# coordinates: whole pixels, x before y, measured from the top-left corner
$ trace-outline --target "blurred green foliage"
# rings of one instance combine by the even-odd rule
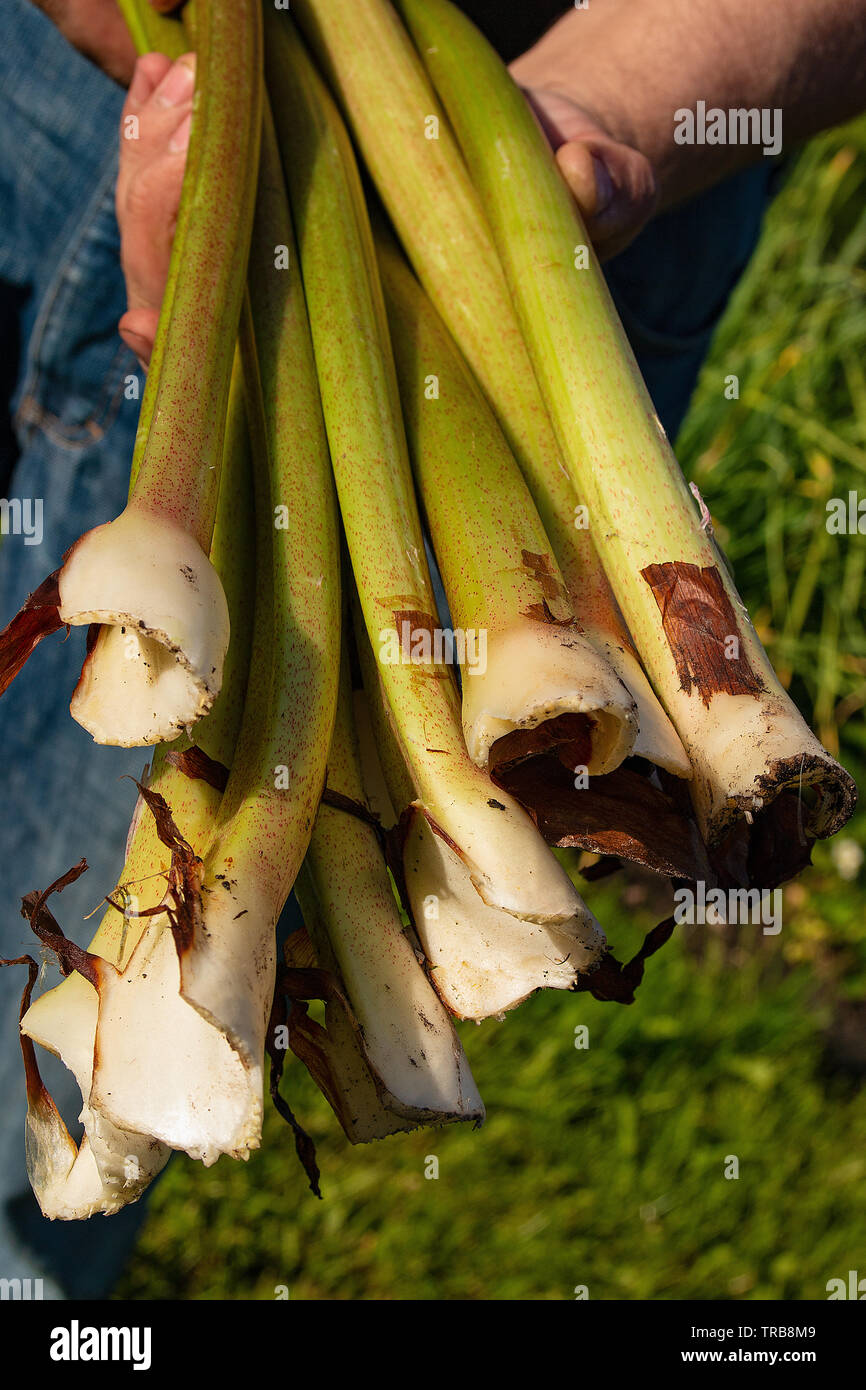
[[[862,120],[813,142],[801,155],[796,170],[768,214],[761,242],[720,326],[677,445],[681,462],[702,492],[755,623],[782,679],[833,753],[841,747],[854,758],[857,771],[866,767],[866,613],[863,608],[866,561],[866,506],[862,522],[864,534],[838,536],[827,531],[827,501],[854,493],[866,497],[866,124]],[[739,400],[725,400],[724,380],[732,374],[739,379]]]
[[[777,938],[743,927],[732,940],[705,929],[677,935],[650,963],[634,1007],[602,1005],[585,995],[537,995],[504,1021],[460,1029],[490,1116],[482,1130],[427,1131],[352,1150],[302,1067],[290,1065],[283,1088],[317,1143],[325,1201],[309,1195],[286,1128],[270,1113],[261,1150],[245,1165],[223,1160],[210,1170],[177,1158],[155,1191],[139,1246],[117,1290],[117,1297],[271,1299],[282,1284],[294,1299],[571,1299],[582,1284],[592,1298],[821,1299],[829,1279],[866,1268],[866,1039],[860,1018],[863,1057],[834,1045],[841,1008],[866,997],[863,876],[850,861],[854,843],[866,843],[863,817],[846,832],[848,855],[819,845],[814,868],[785,890],[784,929]],[[683,467],[698,483],[757,625],[795,698],[856,774],[865,764],[866,639],[862,605],[866,537],[831,537],[824,524],[826,499],[866,487],[866,122],[812,142],[769,214],[760,248],[718,332],[679,443]],[[667,910],[648,878],[610,879],[586,891],[621,958]],[[739,400],[725,399],[724,380],[739,376]],[[577,1026],[589,1027],[589,1048],[575,1048]],[[439,1178],[424,1177],[427,1156],[439,1158]],[[729,1155],[739,1160],[739,1178],[724,1176]]]
[[[584,995],[538,995],[503,1022],[460,1028],[490,1116],[482,1130],[430,1130],[352,1150],[309,1079],[296,1064],[285,1080],[291,1102],[317,1142],[325,1200],[313,1199],[295,1161],[290,1135],[272,1115],[265,1126],[264,1148],[244,1166],[223,1159],[209,1171],[178,1158],[155,1193],[139,1248],[119,1291],[124,1297],[271,1299],[284,1283],[294,1299],[572,1299],[576,1285],[587,1285],[590,1298],[822,1298],[827,1280],[862,1265],[866,1222],[866,1112],[856,1082],[823,1069],[821,1028],[828,1020],[810,962],[787,963],[773,937],[762,947],[755,927],[733,953],[715,938],[696,956],[678,941],[653,958],[634,1007],[603,1005]],[[644,905],[625,928],[613,883],[592,894],[594,906],[626,950],[655,918]],[[576,1026],[588,1026],[588,1049],[575,1048]],[[424,1177],[429,1155],[439,1157],[439,1178]],[[724,1177],[729,1154],[739,1160],[739,1178]],[[831,876],[826,891],[828,902],[840,892]]]

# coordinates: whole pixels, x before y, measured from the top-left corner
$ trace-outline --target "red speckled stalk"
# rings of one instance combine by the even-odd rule
[[[447,118],[404,28],[387,0],[296,0],[293,10],[327,72],[372,177],[416,273],[469,364],[496,415],[527,482],[565,580],[576,616],[590,639],[603,651],[638,703],[642,728],[635,751],[686,777],[689,764],[677,738],[641,670],[590,533],[583,526],[576,493],[565,469],[548,412],[540,393],[494,242]]]
[[[773,833],[786,840],[785,817],[799,815],[800,838],[834,833],[854,809],[854,783],[814,738],[777,681],[719,551],[692,498],[651,401],[593,252],[586,267],[575,254],[590,244],[578,210],[522,94],[487,41],[449,0],[401,0],[401,7],[459,139],[506,272],[534,368],[572,479],[588,505],[593,535],[641,659],[686,748],[696,772],[693,793],[700,823],[711,844],[719,843],[733,827],[774,806]],[[805,784],[817,788],[819,805],[813,812],[799,802]]]
[[[268,715],[263,724],[245,717],[234,774],[227,787],[221,822],[233,841],[260,843],[264,834],[274,840],[271,866],[284,901],[305,852],[324,779],[328,747],[336,709],[340,640],[340,584],[336,501],[294,235],[270,111],[266,106],[255,225],[250,258],[250,304],[261,383],[266,456],[269,466],[267,489],[257,501],[260,564],[271,562],[270,608],[255,615],[270,627],[264,642],[257,635],[252,684],[268,688]],[[274,767],[288,766],[290,789],[274,789]],[[276,268],[280,246],[287,248],[289,268]],[[293,824],[295,840],[286,839],[288,825]]]
[[[340,592],[337,511],[297,252],[270,113],[266,106],[255,220],[250,256],[249,307],[242,317],[242,348],[256,471],[256,521],[259,579],[250,681],[235,760],[221,807],[215,841],[205,861],[204,912],[209,922],[213,892],[242,904],[249,914],[238,934],[249,941],[250,952],[272,961],[273,927],[306,852],[325,779],[327,756],[335,716],[340,658]],[[201,979],[207,979],[207,943],[203,940],[183,963],[185,992],[198,1000]],[[219,893],[219,875],[232,885],[231,894]],[[280,247],[288,250],[287,268]]]
[[[248,1096],[226,1128],[211,1127],[204,1116],[193,1134],[177,1132],[177,1144],[208,1162],[220,1152],[242,1155],[258,1144],[261,1126],[261,1073],[266,1028],[273,996],[275,963],[274,926],[306,853],[325,777],[336,706],[340,656],[340,585],[336,504],[299,266],[281,168],[269,112],[266,108],[249,273],[249,307],[242,315],[241,340],[256,478],[256,526],[259,575],[250,680],[235,759],[220,809],[215,839],[202,867],[201,919],[180,951],[181,997],[224,1035],[242,1067]]]
[[[416,484],[423,505],[455,627],[480,649],[467,648],[462,660],[462,708],[464,735],[471,758],[485,767],[502,738],[518,730],[529,731],[568,714],[572,735],[578,727],[587,741],[584,756],[592,774],[611,771],[632,751],[637,727],[635,704],[611,667],[591,643],[582,636],[552,548],[526,484],[490,408],[437,313],[390,236],[378,236],[377,253]]]
[[[188,160],[169,276],[169,288],[155,343],[153,366],[143,405],[144,425],[137,444],[131,502],[173,518],[208,552],[216,509],[229,378],[239,318],[253,212],[261,121],[261,15],[257,0],[211,0],[199,13],[196,87]]]
[[[367,630],[423,806],[411,812],[431,819],[449,846],[477,915],[485,904],[507,921],[522,944],[531,937],[556,952],[548,927],[566,937],[566,988],[598,949],[599,932],[566,876],[523,810],[505,792],[493,798],[489,779],[469,760],[462,734],[457,693],[450,669],[431,647],[414,659],[405,647],[395,653],[393,639],[405,641],[406,628],[431,637],[437,620],[400,413],[399,397],[371,231],[352,146],[335,106],[286,15],[266,19],[267,82],[283,153],[296,227],[323,407],[344,527]],[[518,999],[551,977],[548,966],[518,993]],[[496,958],[485,952],[485,966],[495,977],[500,973]],[[511,993],[503,1007],[517,1001]]]
[[[433,624],[435,607],[400,415],[399,399],[373,245],[357,171],[346,132],[289,20],[267,20],[267,76],[293,204],[332,460],[355,578],[372,646],[380,651],[380,633],[393,627],[397,610],[424,616]],[[483,781],[468,762],[460,731],[458,695],[448,667],[440,662],[415,665],[398,662],[380,668],[425,799],[436,802],[437,768],[456,761]]]
[[[244,1157],[261,1140],[263,1047],[274,991],[275,923],[306,852],[322,788],[335,712],[339,666],[340,602],[336,507],[297,256],[279,160],[267,111],[249,269],[249,300],[241,317],[241,348],[255,477],[257,577],[253,647],[243,717],[229,780],[219,808],[215,832],[170,937],[164,932],[143,938],[140,950],[147,948],[146,972],[132,959],[128,973],[136,988],[108,974],[102,988],[98,1040],[112,1043],[94,1072],[93,1097],[119,1128],[139,1128],[209,1164],[223,1153]],[[177,1036],[176,1055],[166,1064],[164,1035]],[[166,1078],[160,1087],[153,1084],[162,1067]],[[135,1047],[124,1042],[133,1031]]]
[[[118,0],[119,7],[139,55],[155,51],[162,53],[175,61],[193,47],[180,20],[157,14],[147,0]],[[179,256],[173,255],[170,260],[169,271],[160,311],[163,326],[161,332],[159,325],[151,356],[140,412],[130,473],[130,496],[133,491],[146,444],[156,398],[170,315],[178,276]],[[176,224],[173,245],[182,243],[185,233],[191,199],[182,200]],[[188,146],[184,172],[185,181],[193,182],[193,163]],[[192,148],[192,154],[197,159],[201,146],[197,141]]]

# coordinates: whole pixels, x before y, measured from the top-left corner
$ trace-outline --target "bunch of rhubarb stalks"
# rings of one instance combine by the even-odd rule
[[[633,860],[680,884],[768,890],[803,868],[815,839],[836,833],[854,809],[854,783],[814,737],[778,682],[738,596],[700,500],[690,493],[652,406],[575,206],[523,96],[488,43],[447,0],[294,0],[290,13],[258,0],[200,0],[178,20],[156,17],[145,0],[121,0],[139,50],[197,51],[195,112],[168,284],[144,397],[125,511],[82,537],[0,636],[0,687],[5,688],[42,637],[66,626],[88,627],[86,658],[70,712],[101,743],[154,748],[128,838],[126,863],[89,950],[65,937],[48,903],[87,866],[83,862],[23,902],[33,933],[58,959],[64,980],[32,1002],[33,959],[22,1007],[28,1171],[44,1214],[65,1219],[113,1212],[139,1196],[176,1148],[209,1165],[224,1153],[242,1159],[260,1143],[265,1075],[315,1189],[315,1155],[279,1087],[288,1050],[307,1066],[355,1143],[421,1125],[482,1120],[484,1109],[452,1020],[500,1016],[543,986],[629,1003],[648,957],[673,929],[662,922],[630,963],[619,962],[553,847],[590,850],[604,867]],[[82,1089],[84,1138],[76,1145],[39,1076],[36,1045],[61,1057]],[[275,925],[293,887],[306,922],[277,957]]]

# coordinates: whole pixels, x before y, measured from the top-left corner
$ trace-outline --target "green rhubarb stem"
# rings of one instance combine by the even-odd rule
[[[561,745],[573,750],[573,760],[594,775],[612,771],[632,749],[637,726],[635,704],[608,664],[581,635],[563,578],[528,488],[492,412],[435,310],[390,238],[380,234],[377,245],[413,470],[442,576],[461,660],[463,727],[469,753],[482,767],[495,760],[499,740],[509,737],[512,754],[519,739],[523,756],[543,737],[545,754],[557,743],[553,730],[544,736],[538,726],[557,719]]]
[[[377,651],[398,610],[424,617],[434,626],[435,607],[413,488],[405,436],[399,423],[397,379],[387,339],[387,319],[375,265],[375,254],[359,178],[347,136],[322,82],[302,48],[290,21],[276,16],[268,20],[267,81],[283,150],[291,152],[285,164],[293,203],[320,384],[341,510],[359,595],[372,645]],[[424,796],[434,797],[434,777],[425,745],[460,755],[456,689],[447,666],[429,659],[420,669],[402,661],[381,665],[390,703],[399,707],[406,742],[413,746]],[[333,294],[335,266],[340,266],[340,295]]]
[[[171,740],[209,711],[219,692],[229,634],[228,611],[219,580],[207,559],[216,513],[230,376],[248,253],[261,126],[261,15],[255,0],[214,0],[202,13],[190,146],[166,290],[136,439],[129,503],[113,523],[89,531],[70,551],[57,578],[56,618],[69,625],[99,626],[70,706],[73,715],[99,742],[133,746]],[[14,657],[19,631],[29,632],[26,610],[3,634]],[[43,636],[53,618],[50,608],[43,616]]]
[[[271,114],[266,106],[262,157],[250,275],[250,303],[262,392],[262,415],[269,468],[265,514],[257,502],[257,526],[262,557],[271,553],[273,633],[268,636],[272,672],[271,715],[264,731],[247,719],[242,735],[252,755],[240,760],[236,787],[230,781],[222,820],[227,823],[242,807],[249,811],[249,790],[267,784],[272,808],[294,806],[290,815],[304,825],[317,806],[337,700],[340,596],[336,504],[299,263]],[[289,887],[306,848],[305,842],[288,859],[283,845],[280,877]],[[274,765],[289,763],[293,791],[274,791]],[[307,799],[294,803],[302,788]]]
[[[818,789],[819,808],[800,812],[806,833],[827,835],[844,823],[854,806],[853,782],[817,742],[780,686],[752,626],[723,559],[687,487],[644,384],[576,206],[522,94],[485,38],[448,0],[401,0],[401,7],[455,128],[500,253],[532,360],[570,474],[588,509],[594,538],[641,659],[697,770],[693,792],[701,826],[711,843],[719,842],[737,822],[762,812],[784,790],[800,801],[804,785]]]
[[[256,486],[257,588],[251,671],[236,752],[211,843],[172,935],[150,933],[140,944],[147,957],[146,986],[130,991],[125,977],[107,977],[101,998],[99,1031],[117,1039],[147,1020],[148,1040],[125,1050],[100,1048],[92,1096],[118,1127],[138,1127],[210,1164],[223,1152],[241,1158],[260,1143],[264,1044],[275,979],[275,924],[307,849],[322,788],[336,705],[339,666],[340,598],[336,508],[300,273],[279,158],[266,110],[249,273],[249,301],[242,314],[241,343]],[[175,1038],[175,1052],[167,1065],[160,1036]],[[162,1072],[162,1085],[156,1092],[152,1079]]]
[[[119,6],[139,55],[154,51],[163,53],[175,61],[189,50],[185,26],[177,20],[157,14],[147,0],[119,0]],[[155,404],[167,334],[158,330],[151,355],[145,389],[141,404],[130,474],[130,495],[134,489],[145,447]],[[160,314],[166,325],[170,316],[178,277],[179,257],[172,254]],[[185,239],[191,199],[181,201],[172,245]],[[184,180],[194,180],[192,160],[200,157],[201,142],[197,140],[191,150],[188,146],[184,171]]]
[[[494,242],[452,129],[421,62],[392,6],[384,0],[297,0],[293,8],[337,94],[370,173],[419,279],[463,354],[494,411],[526,479],[565,580],[576,615],[588,638],[605,654],[638,703],[641,725],[635,750],[684,776],[690,773],[685,753],[640,668],[579,505],[580,499],[566,473],[547,409],[542,399]]]
[[[174,61],[187,51],[187,44],[183,26],[177,18],[157,13],[148,0],[118,0],[119,8],[139,54],[143,54],[154,51],[163,53]]]
[[[412,812],[433,822],[440,845],[447,841],[470,899],[479,912],[487,900],[514,925],[523,941],[535,935],[554,956],[563,939],[550,936],[561,932],[569,940],[566,988],[599,948],[597,928],[525,812],[504,793],[493,799],[489,779],[469,760],[463,740],[457,691],[449,668],[428,645],[416,663],[406,649],[395,655],[392,641],[405,627],[432,638],[436,625],[435,608],[399,407],[399,398],[370,226],[349,138],[332,101],[287,16],[270,15],[267,22],[267,81],[286,162],[325,417],[344,526],[369,640],[376,651],[384,687],[423,803]],[[522,975],[522,997],[541,983],[535,956],[528,987]],[[485,945],[484,964],[498,980],[500,967]],[[509,1002],[516,1002],[509,977]]]
[[[333,1031],[330,1087],[341,1124],[355,1143],[421,1124],[483,1118],[484,1110],[452,1022],[432,988],[404,932],[401,917],[376,831],[364,818],[365,802],[355,731],[347,660],[344,651],[337,715],[328,761],[328,793],[345,798],[341,807],[324,800],[319,809],[309,850],[296,890],[320,966],[334,970],[351,1007],[351,1019],[341,1018]]]
[[[134,484],[130,500],[173,518],[208,550],[216,508],[229,377],[239,317],[253,212],[261,119],[261,24],[256,0],[212,0],[199,15],[196,84],[188,159],[169,272],[168,290],[159,323],[133,464]]]

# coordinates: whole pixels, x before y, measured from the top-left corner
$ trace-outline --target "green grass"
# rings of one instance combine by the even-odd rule
[[[116,1295],[129,1298],[271,1298],[280,1284],[300,1299],[570,1299],[582,1284],[593,1298],[823,1298],[827,1281],[863,1266],[866,1243],[866,1110],[858,1077],[831,1064],[826,1033],[843,1001],[866,998],[863,884],[839,878],[829,846],[818,847],[815,867],[786,890],[783,933],[768,939],[745,927],[731,943],[708,931],[678,936],[650,962],[635,1006],[625,1009],[580,996],[538,995],[505,1021],[460,1030],[490,1116],[482,1130],[427,1131],[352,1151],[301,1066],[291,1066],[284,1087],[318,1144],[325,1201],[312,1199],[296,1162],[290,1137],[273,1114],[266,1123],[263,1149],[244,1166],[223,1160],[210,1171],[177,1158],[153,1195],[148,1222]],[[862,606],[866,538],[829,536],[824,525],[826,499],[866,485],[866,123],[812,143],[768,217],[762,244],[721,325],[680,440],[680,458],[702,490],[756,622],[795,698],[856,774],[865,764],[866,639]],[[646,879],[598,884],[587,894],[621,955],[663,914]],[[724,377],[739,376],[740,400],[725,400]],[[575,1050],[574,1029],[588,1025],[590,1048]],[[866,845],[863,817],[845,835]],[[439,1160],[439,1177],[424,1177],[429,1155]],[[739,1178],[724,1176],[730,1154],[739,1161]]]
[[[655,956],[634,1007],[604,1006],[585,996],[537,996],[504,1022],[461,1029],[490,1116],[483,1129],[422,1132],[353,1151],[337,1132],[326,1106],[299,1067],[291,1068],[291,1101],[318,1143],[325,1201],[317,1203],[305,1188],[287,1133],[273,1117],[266,1126],[265,1147],[244,1166],[222,1160],[209,1172],[177,1159],[156,1192],[139,1250],[119,1291],[124,1297],[273,1298],[276,1285],[287,1284],[294,1299],[569,1299],[582,1283],[592,1298],[822,1298],[827,1280],[861,1263],[866,1216],[866,1112],[852,1082],[821,1075],[821,1030],[829,1015],[816,996],[811,929],[801,909],[802,934],[785,927],[786,951],[808,947],[793,966],[776,944],[759,946],[754,928],[733,956],[715,939],[700,959],[680,944]],[[615,916],[615,889],[594,896],[605,921]],[[588,1026],[589,1049],[575,1050],[573,1029]],[[724,1177],[728,1154],[739,1160],[739,1179]],[[425,1178],[425,1159],[439,1158],[439,1178]],[[629,933],[654,919],[644,904]],[[829,875],[824,893],[831,900],[840,885]]]
[[[769,213],[760,245],[720,327],[679,440],[680,461],[701,489],[754,620],[781,675],[831,751],[844,748],[861,771],[866,757],[866,728],[861,714],[866,698],[866,614],[863,606],[866,535],[836,536],[826,531],[827,501],[855,491],[866,497],[866,122],[861,121],[814,142],[802,155],[796,171]],[[724,381],[731,373],[740,379],[739,401],[725,400]]]

